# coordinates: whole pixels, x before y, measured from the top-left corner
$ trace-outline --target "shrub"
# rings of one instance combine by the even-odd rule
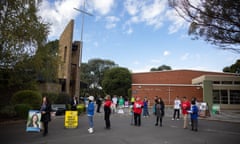
[[[58,98],[59,94],[55,93],[42,93],[43,96],[47,96],[51,104],[52,103],[56,103],[56,102]]]
[[[28,116],[29,109],[30,111],[32,108],[30,105],[26,104],[18,104],[16,105],[15,106],[15,110],[17,114],[17,116],[20,116],[18,117],[26,119]]]
[[[42,96],[41,95],[39,92],[30,90],[21,90],[23,91],[19,91],[15,93],[11,99],[11,101],[13,105],[20,104],[26,104],[30,106],[34,109],[38,109],[40,108]]]
[[[66,110],[71,110],[71,104],[66,104]]]
[[[79,115],[84,112],[85,107],[84,104],[78,104],[77,106],[77,110]]]
[[[8,106],[10,105],[3,107],[0,111],[0,116],[4,118],[11,118],[16,116],[16,112],[14,108],[14,106]]]
[[[69,102],[70,96],[68,94],[64,93],[60,93],[57,98],[55,102],[57,104],[67,104]]]

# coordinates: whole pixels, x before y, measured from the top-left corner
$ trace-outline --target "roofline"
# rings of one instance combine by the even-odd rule
[[[203,72],[217,73],[222,74],[230,74],[235,75],[235,73],[223,72],[209,71],[199,70],[185,69],[178,69],[174,70],[169,70],[157,71],[143,72],[134,72],[136,73],[133,72],[132,74],[137,74],[152,73],[159,73],[166,72],[181,71],[188,71]]]
[[[202,87],[202,85],[200,84],[144,84],[140,83],[138,84],[132,84],[132,86],[176,86],[183,87],[181,86],[190,87]]]

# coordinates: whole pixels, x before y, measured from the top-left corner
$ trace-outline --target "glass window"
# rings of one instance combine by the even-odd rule
[[[240,81],[235,81],[234,84],[236,85],[240,85]]]
[[[221,104],[228,104],[228,95],[227,90],[221,90],[220,93],[221,100]]]
[[[222,84],[232,84],[232,81],[222,81]]]
[[[240,104],[240,90],[230,90],[230,104]]]
[[[219,104],[220,102],[220,91],[218,90],[213,90],[213,104]]]
[[[213,84],[220,84],[220,81],[213,81]]]

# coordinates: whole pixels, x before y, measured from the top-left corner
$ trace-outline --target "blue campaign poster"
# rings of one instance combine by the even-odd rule
[[[29,110],[27,122],[26,129],[27,132],[40,132],[40,126],[41,112],[38,110]]]

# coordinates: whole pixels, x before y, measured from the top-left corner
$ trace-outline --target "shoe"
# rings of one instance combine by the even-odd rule
[[[175,120],[173,117],[172,120]]]
[[[160,127],[162,127],[162,124],[160,124]]]
[[[157,122],[155,125],[156,126],[158,126]]]
[[[179,118],[176,119],[179,120]]]

